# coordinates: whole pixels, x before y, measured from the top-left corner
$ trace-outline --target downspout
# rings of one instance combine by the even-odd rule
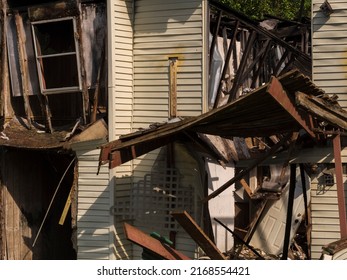
[[[105,60],[107,67],[107,97],[108,131],[108,141],[112,141],[115,140],[115,129],[114,118],[113,120],[115,106],[114,102],[115,98],[114,87],[114,74],[113,76],[114,62],[112,48],[112,44],[114,20],[113,13],[114,1],[106,1],[107,5],[106,7],[107,11],[107,32],[106,36],[107,40],[107,43],[105,47]],[[113,248],[115,243],[115,233],[116,231],[114,222],[114,218],[110,210],[109,217],[109,259],[116,259]],[[108,186],[110,195],[109,200],[109,204],[111,210],[114,205],[114,179],[115,173],[114,169],[109,169],[109,179]]]

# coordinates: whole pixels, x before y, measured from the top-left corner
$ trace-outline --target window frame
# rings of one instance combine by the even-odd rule
[[[77,25],[75,17],[65,17],[61,18],[44,20],[39,21],[31,22],[32,36],[34,47],[35,57],[38,76],[40,89],[41,93],[44,94],[65,93],[72,92],[78,92],[82,91],[82,84],[80,64],[80,55],[79,44],[78,39],[76,35],[77,31]],[[42,54],[38,55],[37,36],[35,30],[35,25],[45,24],[55,22],[69,21],[70,19],[73,25],[73,29],[75,48],[75,52],[69,52],[53,54],[44,55]],[[40,60],[43,58],[58,57],[66,56],[68,55],[75,55],[76,59],[76,63],[78,79],[78,85],[74,86],[59,87],[53,88],[45,88],[44,83],[44,74],[41,70],[42,64]]]

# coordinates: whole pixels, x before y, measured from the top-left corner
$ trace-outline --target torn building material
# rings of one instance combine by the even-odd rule
[[[208,237],[192,218],[186,211],[172,211],[171,214],[175,219],[186,231],[193,239],[202,249],[206,254],[206,255],[212,259],[219,260],[224,260],[227,258],[219,250],[216,246]]]

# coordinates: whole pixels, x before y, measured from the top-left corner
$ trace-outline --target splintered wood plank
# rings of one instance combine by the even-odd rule
[[[175,211],[171,213],[171,214],[192,238],[204,251],[211,259],[220,260],[225,260],[226,258],[220,251],[217,247],[209,238],[186,211]]]
[[[152,237],[127,223],[124,223],[124,231],[127,239],[140,246],[143,248],[148,250],[162,258],[169,260],[190,260],[190,258],[169,246],[162,243],[158,240]]]

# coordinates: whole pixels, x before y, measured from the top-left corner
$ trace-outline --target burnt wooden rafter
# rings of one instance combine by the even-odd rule
[[[218,107],[218,106],[220,95],[222,88],[222,83],[224,79],[227,72],[227,70],[229,66],[231,55],[233,51],[236,40],[237,32],[238,34],[239,21],[237,21],[235,27],[234,33],[231,41],[229,45],[223,69],[217,91],[216,95],[216,99],[214,104],[214,108]]]
[[[236,99],[237,92],[239,89],[243,81],[242,79],[244,70],[247,64],[247,60],[249,59],[249,55],[251,51],[253,44],[254,41],[256,37],[256,31],[252,30],[247,41],[246,47],[241,59],[240,65],[237,71],[234,82],[233,81],[233,86],[229,94],[228,102],[232,102],[231,101]]]

